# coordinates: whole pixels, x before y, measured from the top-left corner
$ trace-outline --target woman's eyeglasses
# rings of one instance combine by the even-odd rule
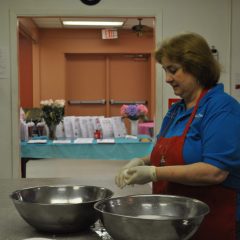
[[[180,66],[168,65],[170,66],[164,67],[165,66],[162,67],[166,73],[173,75],[175,75],[179,69],[183,68]]]

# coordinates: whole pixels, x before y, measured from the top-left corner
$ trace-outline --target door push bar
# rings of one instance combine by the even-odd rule
[[[70,105],[75,105],[90,104],[98,104],[102,105],[106,104],[106,100],[105,99],[101,99],[99,100],[69,100],[68,103]]]
[[[147,104],[147,100],[133,101],[119,101],[111,99],[110,102],[111,105],[115,105],[126,104],[126,105],[133,104]]]

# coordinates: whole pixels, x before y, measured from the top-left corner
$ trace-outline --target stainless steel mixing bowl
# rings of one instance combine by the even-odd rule
[[[64,233],[81,231],[88,228],[95,223],[99,216],[97,212],[94,208],[94,204],[98,201],[111,197],[114,193],[112,191],[106,188],[94,186],[38,186],[34,187],[14,191],[10,196],[16,208],[23,219],[28,223],[37,229],[43,231],[55,233]]]
[[[209,211],[208,205],[198,200],[185,197],[169,195],[133,195],[131,196],[120,197],[103,200],[95,204],[94,207],[100,214],[101,220],[106,230],[114,240],[176,240],[188,239],[196,232],[204,217]]]

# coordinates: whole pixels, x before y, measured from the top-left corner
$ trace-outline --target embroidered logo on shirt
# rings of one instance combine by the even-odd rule
[[[195,115],[195,118],[202,118],[203,116],[203,114],[199,113]]]

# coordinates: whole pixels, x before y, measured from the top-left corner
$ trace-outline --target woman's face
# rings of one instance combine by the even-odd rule
[[[183,71],[183,70],[180,64],[174,63],[168,60],[167,58],[163,57],[162,62],[162,66],[165,71],[166,75],[166,82],[171,85],[172,89],[173,87],[174,94],[186,100],[193,97],[198,92],[201,87],[200,86],[197,82],[197,79],[191,74]]]

